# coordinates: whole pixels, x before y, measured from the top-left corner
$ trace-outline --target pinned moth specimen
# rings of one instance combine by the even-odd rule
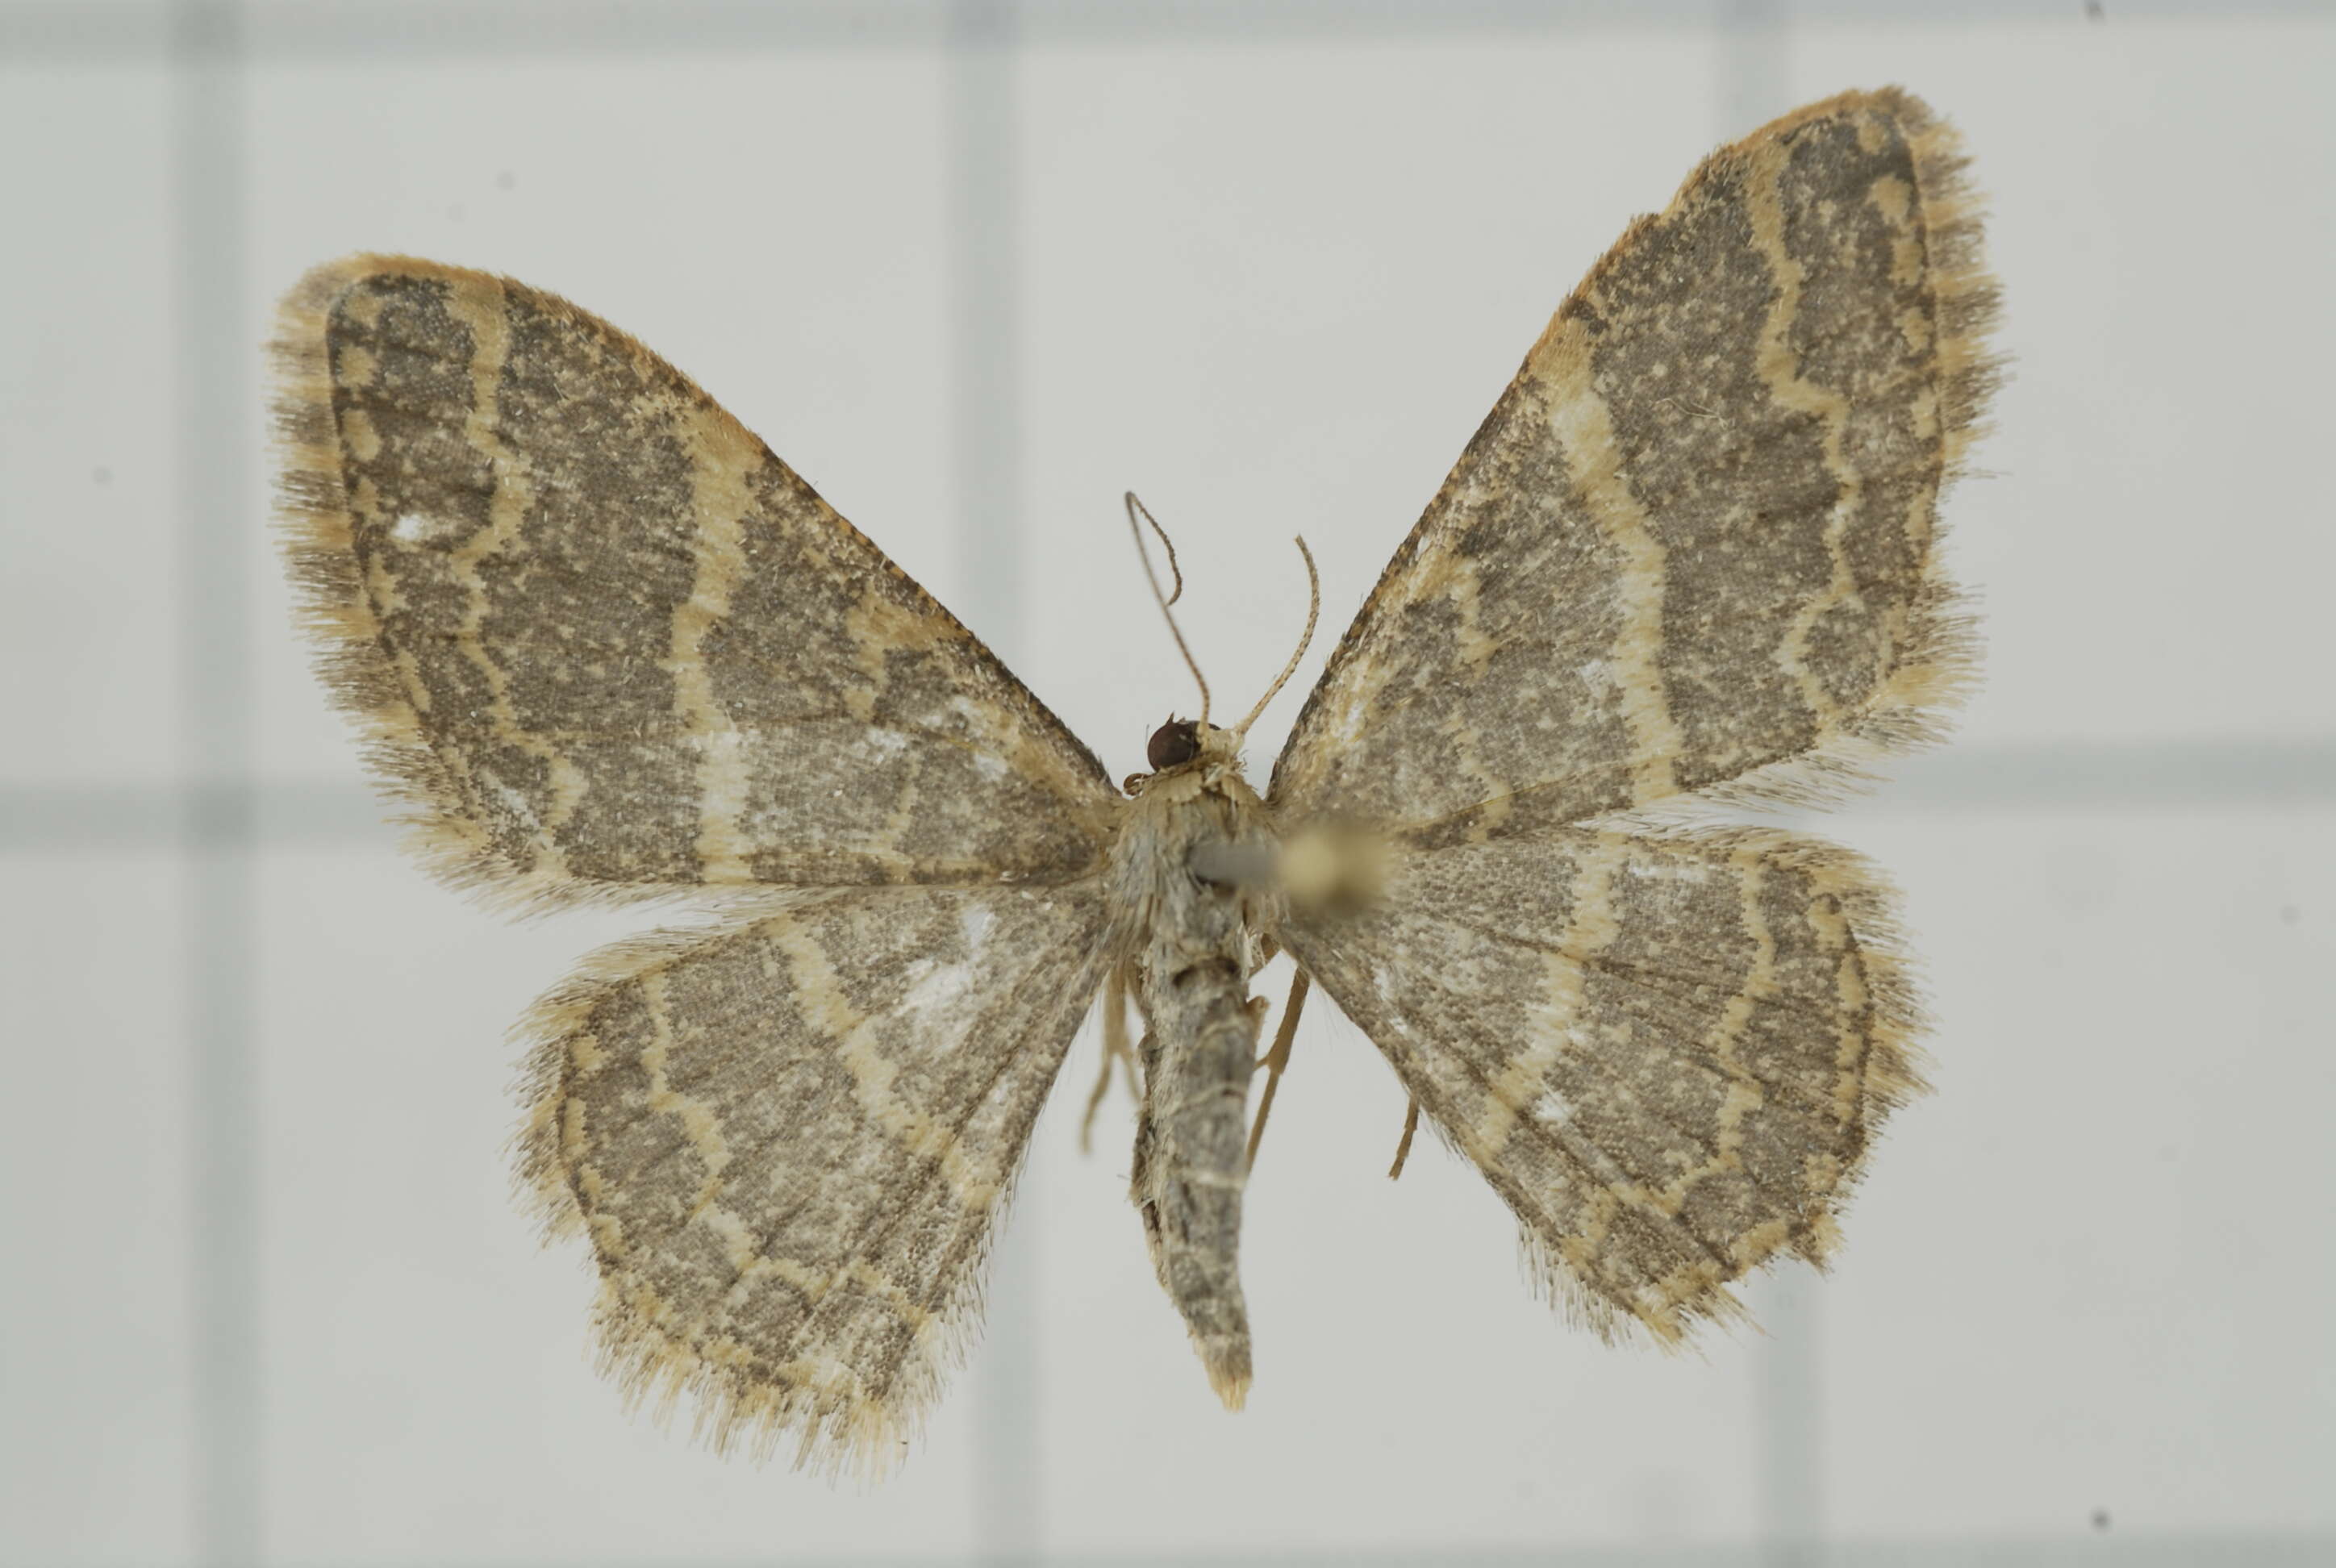
[[[690,1395],[716,1443],[791,1444],[798,1462],[881,1469],[896,1460],[972,1329],[984,1255],[1041,1105],[1099,994],[1108,1037],[1141,1063],[1134,1193],[1159,1274],[1219,1395],[1238,1407],[1252,1375],[1236,1251],[1261,1050],[1254,972],[1282,952],[1384,1052],[1423,1120],[1474,1165],[1518,1220],[1539,1284],[1594,1329],[1670,1340],[1737,1309],[1729,1282],[1779,1256],[1822,1261],[1883,1116],[1919,1086],[1909,1057],[1918,1015],[1880,876],[1845,851],[1776,829],[1713,825],[1712,803],[1823,801],[1883,755],[1931,737],[1969,669],[1969,628],[1939,562],[1937,513],[1995,374],[1981,341],[1995,303],[1952,133],[1913,98],[1888,90],[1813,104],[1712,155],[1660,214],[1636,221],[1565,301],[1338,644],[1260,793],[1242,773],[1241,725],[1172,720],[1126,789],[982,644],[698,387],[630,337],[556,297],[501,278],[409,258],[362,256],[316,268],[286,301],[277,348],[287,550],[324,667],[439,875],[515,907],[703,895],[715,922],[609,947],[537,1006],[520,1165],[550,1226],[592,1249],[606,1359],[633,1392]]]

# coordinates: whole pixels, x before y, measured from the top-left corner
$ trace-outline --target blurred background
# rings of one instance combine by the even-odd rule
[[[952,1563],[2292,1563],[2336,1562],[2336,701],[2329,643],[2331,365],[2336,365],[2336,13],[2321,4],[1836,3],[871,4],[0,3],[0,1561],[12,1564]],[[1114,1099],[1091,1159],[1076,1151],[1094,1039],[1076,1046],[998,1253],[987,1334],[903,1475],[874,1492],[725,1461],[621,1407],[587,1362],[582,1249],[542,1252],[507,1196],[511,1019],[586,951],[646,916],[494,920],[427,881],[398,852],[293,634],[268,532],[261,345],[275,297],[315,261],[375,248],[509,272],[603,314],[692,374],[983,636],[1121,774],[1189,688],[1128,550],[1118,496],[1139,489],[1182,547],[1185,627],[1228,707],[1262,690],[1302,623],[1301,530],[1322,561],[1325,634],[1251,752],[1261,774],[1330,644],[1558,301],[1632,214],[1660,207],[1701,153],[1803,101],[1885,82],[1909,85],[1961,124],[1989,197],[2015,376],[1950,515],[1953,569],[1985,596],[1989,679],[1956,740],[1824,824],[1895,872],[1936,1000],[1935,1093],[1892,1124],[1829,1279],[1798,1269],[1750,1288],[1762,1330],[1708,1334],[1691,1356],[1601,1348],[1527,1297],[1504,1212],[1471,1171],[1430,1142],[1387,1183],[1405,1098],[1369,1044],[1325,1001],[1309,1016],[1251,1189],[1244,1259],[1260,1374],[1238,1419],[1209,1396],[1124,1201],[1129,1113]]]

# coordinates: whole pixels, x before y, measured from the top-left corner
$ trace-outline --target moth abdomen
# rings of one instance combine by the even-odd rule
[[[1229,732],[1183,726],[1199,741],[1199,755],[1176,761],[1180,726],[1173,722],[1155,735],[1150,759],[1159,770],[1143,783],[1112,852],[1112,877],[1124,920],[1123,936],[1146,1031],[1138,1050],[1144,1078],[1131,1188],[1160,1281],[1184,1320],[1214,1389],[1229,1408],[1241,1407],[1251,1379],[1251,1341],[1237,1264],[1241,1204],[1248,1167],[1249,1086],[1255,1068],[1258,1018],[1248,987],[1265,949],[1260,889],[1244,880],[1212,878],[1202,868],[1214,857],[1271,857],[1272,837],[1263,809],[1239,774]]]
[[[1249,1005],[1245,978],[1235,965],[1208,961],[1189,966],[1165,988],[1154,1017],[1169,1025],[1154,1033],[1147,1066],[1134,1196],[1143,1214],[1159,1279],[1185,1322],[1213,1388],[1229,1408],[1241,1408],[1251,1380],[1250,1337],[1237,1264],[1241,1201],[1247,1172],[1248,1084],[1254,1066],[1256,1014]]]
[[[1238,983],[1241,978],[1240,967],[1233,959],[1222,957],[1212,957],[1183,967],[1170,977],[1170,985],[1181,990],[1188,990],[1195,987],[1213,982],[1221,985],[1229,980]]]

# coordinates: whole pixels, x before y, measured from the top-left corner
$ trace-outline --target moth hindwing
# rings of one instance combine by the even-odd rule
[[[1562,307],[1338,644],[1259,797],[1241,778],[1239,728],[1171,725],[1131,795],[971,635],[687,379],[596,317],[509,279],[404,258],[361,256],[316,269],[286,300],[277,345],[286,548],[323,671],[440,876],[522,908],[698,894],[718,918],[606,949],[534,1008],[520,1167],[549,1226],[592,1248],[604,1359],[637,1398],[691,1395],[708,1437],[873,1471],[896,1462],[975,1324],[983,1257],[1048,1086],[1097,989],[1143,1022],[1134,1193],[1159,1275],[1224,1401],[1238,1406],[1252,1374],[1237,1255],[1262,961],[1283,950],[1376,1042],[1420,1110],[1515,1213],[1542,1285],[1601,1331],[1639,1326],[1664,1342],[1736,1308],[1728,1283],[1782,1252],[1822,1261],[1883,1116],[1914,1089],[1915,1008],[1882,880],[1852,855],[1808,839],[1662,815],[1683,803],[1822,799],[1882,755],[1931,736],[1970,667],[1969,631],[1938,560],[1936,511],[1995,374],[1981,340],[1995,304],[1952,137],[1920,102],[1893,90],[1815,103],[1713,155],[1662,213],[1634,225]]]

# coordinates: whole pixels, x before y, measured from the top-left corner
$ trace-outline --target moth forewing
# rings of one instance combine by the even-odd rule
[[[284,301],[276,347],[283,538],[326,687],[361,722],[376,774],[417,822],[416,849],[448,881],[523,908],[790,885],[1071,881],[1093,872],[1117,803],[1103,766],[979,641],[689,378],[615,327],[552,294],[486,273],[402,257],[358,256],[315,268]]]
[[[1817,799],[1889,752],[1932,737],[1971,676],[1971,629],[1938,551],[1937,500],[1960,469],[1998,365],[1984,344],[1997,294],[1980,259],[1978,222],[1953,133],[1914,98],[1888,91],[1849,94],[1797,111],[1708,158],[1664,211],[1633,225],[1560,308],[1338,645],[1276,763],[1268,798],[1289,816],[1342,815],[1442,844],[1564,825],[1681,796]]]

